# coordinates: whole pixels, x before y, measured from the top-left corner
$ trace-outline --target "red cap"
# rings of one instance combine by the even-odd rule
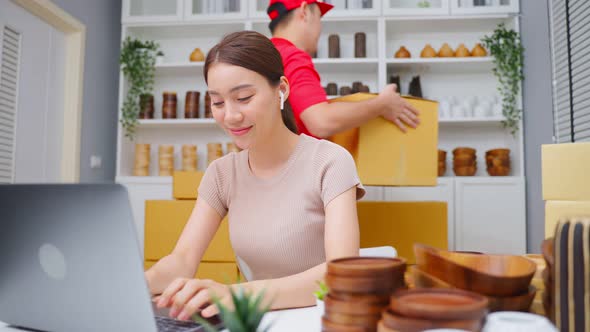
[[[285,15],[290,11],[299,7],[304,2],[311,4],[316,3],[320,10],[322,16],[334,7],[332,4],[325,3],[321,0],[270,0],[267,12],[271,20],[269,27],[271,28]]]

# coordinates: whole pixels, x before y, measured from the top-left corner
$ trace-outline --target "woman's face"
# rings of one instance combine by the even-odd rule
[[[216,122],[225,130],[239,148],[246,149],[253,147],[258,142],[262,142],[271,138],[272,131],[281,125],[282,120],[280,110],[280,103],[279,86],[274,87],[269,84],[265,77],[253,71],[237,66],[221,63],[215,63],[210,68],[208,74],[208,88],[211,99],[211,109]]]

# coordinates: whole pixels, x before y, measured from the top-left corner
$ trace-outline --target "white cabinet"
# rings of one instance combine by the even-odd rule
[[[164,1],[160,0],[123,0],[122,5],[122,23],[149,22],[169,22],[182,20],[183,16],[183,8],[184,0],[168,0]]]
[[[477,102],[497,101],[497,79],[492,75],[493,57],[420,58],[420,51],[429,43],[437,52],[445,42],[455,49],[462,43],[470,50],[501,23],[518,31],[518,0],[329,0],[336,8],[322,19],[323,29],[319,42],[317,56],[313,61],[321,77],[322,86],[335,82],[339,88],[359,81],[368,86],[371,92],[379,92],[393,76],[400,77],[401,94],[407,94],[411,79],[419,75],[423,97],[446,101],[459,107],[439,112],[439,148],[447,151],[447,171],[436,187],[368,187],[365,200],[390,201],[444,201],[448,203],[449,247],[460,250],[524,252],[525,234],[524,171],[522,130],[514,137],[501,126],[502,116],[492,112],[475,112]],[[134,141],[125,138],[122,126],[118,128],[117,181],[129,187],[141,241],[143,241],[143,202],[147,199],[169,199],[172,191],[170,177],[158,177],[158,144],[171,144],[175,146],[175,169],[181,168],[181,144],[197,144],[198,169],[206,169],[207,152],[206,143],[214,142],[228,143],[229,139],[212,119],[203,119],[205,86],[202,62],[189,62],[189,55],[197,46],[206,54],[225,34],[246,29],[257,31],[270,37],[266,9],[269,0],[122,0],[122,38],[129,36],[157,42],[165,53],[163,62],[156,66],[154,93],[155,120],[141,120]],[[452,169],[452,150],[460,145],[476,148],[478,171],[473,178],[454,177]],[[491,177],[485,171],[485,151],[494,148],[511,148],[512,177],[505,178]],[[132,177],[135,143],[152,144],[149,177]],[[189,91],[200,91],[200,119],[184,119],[185,93]],[[166,91],[177,92],[177,119],[162,119],[162,94]],[[340,58],[328,58],[328,37],[336,33],[340,40]],[[365,33],[366,58],[355,58],[355,33]],[[121,106],[129,86],[121,74],[119,102]],[[412,53],[410,58],[395,58],[394,54],[402,45]]]
[[[492,178],[457,178],[455,180],[455,198],[456,250],[477,251],[491,253],[499,253],[522,254],[526,253],[526,238],[525,187],[524,178],[520,177]]]
[[[450,11],[450,0],[384,0],[383,14],[389,16],[419,15],[448,15]]]
[[[234,19],[245,18],[247,15],[247,5],[245,0],[185,0],[185,20],[190,21],[212,20],[219,19]]]
[[[519,0],[450,0],[451,4],[451,13],[455,15],[476,14],[507,13],[519,13]]]

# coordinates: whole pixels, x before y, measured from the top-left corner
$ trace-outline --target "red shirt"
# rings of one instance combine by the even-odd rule
[[[283,62],[285,76],[288,80],[290,85],[290,94],[288,99],[290,103],[296,122],[299,132],[313,137],[301,120],[300,115],[309,107],[327,101],[327,96],[320,82],[320,77],[315,68],[310,55],[298,48],[288,40],[280,38],[272,38],[271,40],[281,55]]]

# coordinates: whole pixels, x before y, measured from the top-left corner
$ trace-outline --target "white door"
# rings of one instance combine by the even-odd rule
[[[27,183],[60,182],[61,168],[63,129],[63,111],[65,51],[65,38],[64,34],[9,0],[0,0],[0,178],[0,183]]]

